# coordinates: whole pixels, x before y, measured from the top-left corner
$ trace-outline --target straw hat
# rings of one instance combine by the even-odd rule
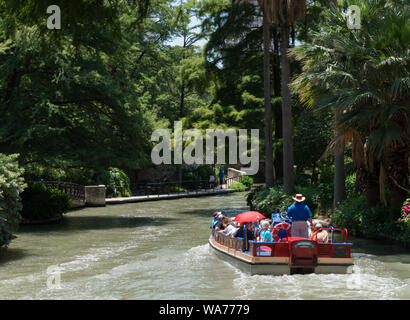
[[[303,202],[306,198],[301,194],[297,194],[293,197],[292,198],[292,199],[298,202]]]

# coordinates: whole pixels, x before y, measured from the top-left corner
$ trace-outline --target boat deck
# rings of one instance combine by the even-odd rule
[[[220,232],[213,232],[209,240],[209,244],[217,253],[230,260],[238,263],[252,274],[285,274],[315,272],[316,273],[350,273],[353,265],[353,260],[350,255],[350,248],[352,244],[347,242],[339,243],[331,243],[321,244],[309,239],[290,237],[283,241],[274,243],[272,242],[263,242],[249,241],[249,250],[244,250],[244,240],[240,238],[234,238],[228,237]]]

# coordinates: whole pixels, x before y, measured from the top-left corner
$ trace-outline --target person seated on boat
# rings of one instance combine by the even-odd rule
[[[257,221],[253,223],[252,224],[250,228],[253,233],[253,238],[256,239],[259,237],[261,228],[259,221]]]
[[[221,214],[220,214],[217,216],[218,220],[215,224],[213,228],[217,231],[222,231],[226,228],[223,227],[223,222],[225,218],[226,217]]]
[[[314,231],[310,238],[312,240],[316,241],[320,243],[328,243],[329,239],[329,236],[327,231],[325,230],[319,230],[323,227],[320,223],[316,223],[314,226]]]
[[[310,225],[308,222],[308,238],[310,239],[312,235],[314,232],[315,230],[316,232],[316,228],[315,225],[319,222],[315,219],[312,219],[312,223]]]
[[[213,216],[213,221],[211,223],[210,228],[213,228],[214,226],[218,221],[218,215],[223,213],[219,212],[221,211],[216,211],[212,214]]]
[[[233,235],[238,238],[245,238],[245,236],[246,236],[248,240],[254,240],[253,233],[250,229],[250,224],[245,225],[245,223],[240,223],[238,229]],[[245,227],[246,229],[246,234],[245,231]]]
[[[265,220],[261,222],[261,229],[260,236],[258,240],[261,242],[272,242],[272,235],[271,233],[269,221]]]
[[[232,234],[236,232],[238,228],[236,222],[233,218],[231,220],[230,218],[230,222],[229,225],[225,228],[223,232],[228,236],[232,236]]]
[[[250,229],[250,223],[244,224],[246,223],[240,223],[238,230],[233,234],[236,238],[242,238],[246,241],[245,246],[245,251],[247,251],[249,247],[249,242],[250,240],[254,240],[253,233]],[[245,231],[246,228],[246,233]]]
[[[296,202],[288,208],[287,212],[287,216],[291,219],[292,223],[292,227],[291,232],[292,237],[300,237],[307,238],[309,237],[307,220],[312,224],[312,214],[309,208],[306,204],[302,203],[306,198],[301,194],[296,194],[293,198]]]
[[[230,219],[228,217],[224,217],[223,220],[222,224],[223,226],[224,231],[230,224]]]

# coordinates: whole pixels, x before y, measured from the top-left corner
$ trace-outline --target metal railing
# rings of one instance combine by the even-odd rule
[[[240,180],[242,176],[241,175],[237,175],[239,176],[230,177],[226,179],[226,185],[228,189],[229,187],[232,183],[240,182]]]
[[[42,182],[47,188],[52,189],[57,189],[65,192],[73,200],[85,202],[85,190],[84,186],[77,184],[69,182],[49,181],[42,181]]]
[[[175,181],[167,182],[169,181],[159,182],[150,182],[130,183],[131,196],[145,196],[165,194],[176,194],[192,192],[197,192],[217,189],[219,187],[214,183],[210,183],[209,180],[186,180],[182,181]]]

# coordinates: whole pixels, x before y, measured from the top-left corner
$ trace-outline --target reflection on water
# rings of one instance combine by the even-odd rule
[[[244,195],[237,193],[231,195],[127,204],[102,208],[88,208],[68,213],[61,224],[22,228],[8,250],[7,255],[0,258],[0,299],[7,299],[410,299],[410,253],[392,246],[358,239],[349,239],[354,243],[353,254],[355,260],[354,275],[318,275],[250,276],[215,255],[207,244],[211,214],[214,210],[223,210],[226,215],[233,216],[247,209]],[[56,275],[49,270],[59,270],[59,286],[46,285]]]

